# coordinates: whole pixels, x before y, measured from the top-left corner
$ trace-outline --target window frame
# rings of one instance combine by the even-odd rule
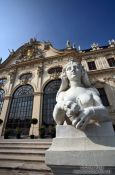
[[[108,62],[109,67],[115,67],[115,58],[114,57],[111,57],[111,58],[107,58],[107,62]],[[113,60],[112,59],[113,59]],[[111,61],[112,60],[112,61]]]
[[[99,87],[101,88],[97,88],[97,89],[99,92],[102,103],[105,107],[109,107],[110,105],[106,92],[104,88],[105,87]]]
[[[94,60],[92,61],[87,61],[88,69],[91,70],[96,70],[97,68]]]
[[[54,124],[54,120],[52,115],[54,107],[56,103],[56,96],[57,92],[59,89],[61,82],[61,80],[60,79],[56,79],[54,80],[53,80],[47,83],[45,87],[44,86],[43,95],[42,112],[42,123],[46,125]]]
[[[5,92],[1,87],[0,90],[0,115],[1,113],[3,108],[4,100]]]
[[[20,128],[21,128],[23,136],[24,135],[28,135],[29,133],[29,129],[31,125],[32,114],[33,110],[34,91],[33,87],[30,85],[26,84],[21,86],[16,89],[12,96],[10,107],[10,108],[6,125],[6,129],[10,128],[10,129],[14,131],[17,127]]]

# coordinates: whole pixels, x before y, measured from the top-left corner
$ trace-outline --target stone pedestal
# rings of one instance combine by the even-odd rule
[[[61,125],[57,126],[56,131],[56,138],[54,138],[51,146],[49,150],[46,151],[46,163],[52,170],[55,175],[73,175],[71,174],[82,175],[80,174],[92,175],[99,174],[97,175],[106,174],[111,174],[111,175],[115,174],[115,134],[111,122],[106,122],[99,125],[88,125],[85,131],[81,131],[69,125],[65,126]]]

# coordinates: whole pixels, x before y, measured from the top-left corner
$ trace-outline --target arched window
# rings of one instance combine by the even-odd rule
[[[22,132],[22,134],[27,135],[29,134],[29,130],[31,123],[32,114],[33,104],[33,91],[34,93],[32,86],[28,85],[24,85],[20,87],[14,92],[12,99],[10,109],[6,126],[6,128],[8,128],[12,129],[12,131],[16,129],[16,128],[20,128]]]
[[[56,96],[57,92],[59,89],[61,82],[61,80],[59,79],[55,80],[53,80],[46,85],[44,89],[43,101],[42,116],[43,116],[42,118],[42,122],[49,125],[50,124],[54,124],[53,116],[52,115],[54,107],[54,106],[56,103]]]
[[[4,97],[5,93],[3,89],[0,89],[0,113],[1,113],[4,101]]]

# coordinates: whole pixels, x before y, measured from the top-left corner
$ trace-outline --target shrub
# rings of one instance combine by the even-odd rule
[[[12,130],[10,129],[6,129],[4,135],[4,139],[8,139],[12,132]]]
[[[35,137],[33,133],[34,129],[34,124],[35,126],[38,122],[38,119],[36,118],[32,118],[31,121],[32,126],[33,124],[32,129],[32,134],[30,136],[31,139],[34,139]]]
[[[16,138],[19,139],[21,138],[21,129],[17,127],[15,131],[16,131]]]
[[[44,138],[45,136],[45,129],[46,129],[45,125],[42,125],[39,129],[39,134],[40,138]]]
[[[31,120],[31,124],[35,125],[36,123],[37,125],[38,119],[36,118],[32,118]]]
[[[30,138],[33,139],[36,137],[34,135],[30,135]]]
[[[52,138],[54,138],[56,135],[56,130],[54,125],[49,125],[49,133]]]

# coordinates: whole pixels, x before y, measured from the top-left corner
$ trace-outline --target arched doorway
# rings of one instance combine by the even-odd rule
[[[17,127],[18,128],[21,130],[22,135],[28,135],[31,123],[32,114],[33,106],[33,93],[34,91],[31,85],[22,85],[24,86],[20,86],[14,93],[12,97],[9,113],[7,122],[6,127],[6,129],[10,129],[12,132],[11,136],[12,135],[13,135]]]
[[[52,115],[54,107],[56,103],[56,96],[57,92],[59,89],[61,82],[61,80],[59,79],[55,79],[57,80],[53,80],[51,81],[45,86],[43,94],[43,101],[42,116],[42,123],[47,125],[51,125],[54,124],[53,116]]]

